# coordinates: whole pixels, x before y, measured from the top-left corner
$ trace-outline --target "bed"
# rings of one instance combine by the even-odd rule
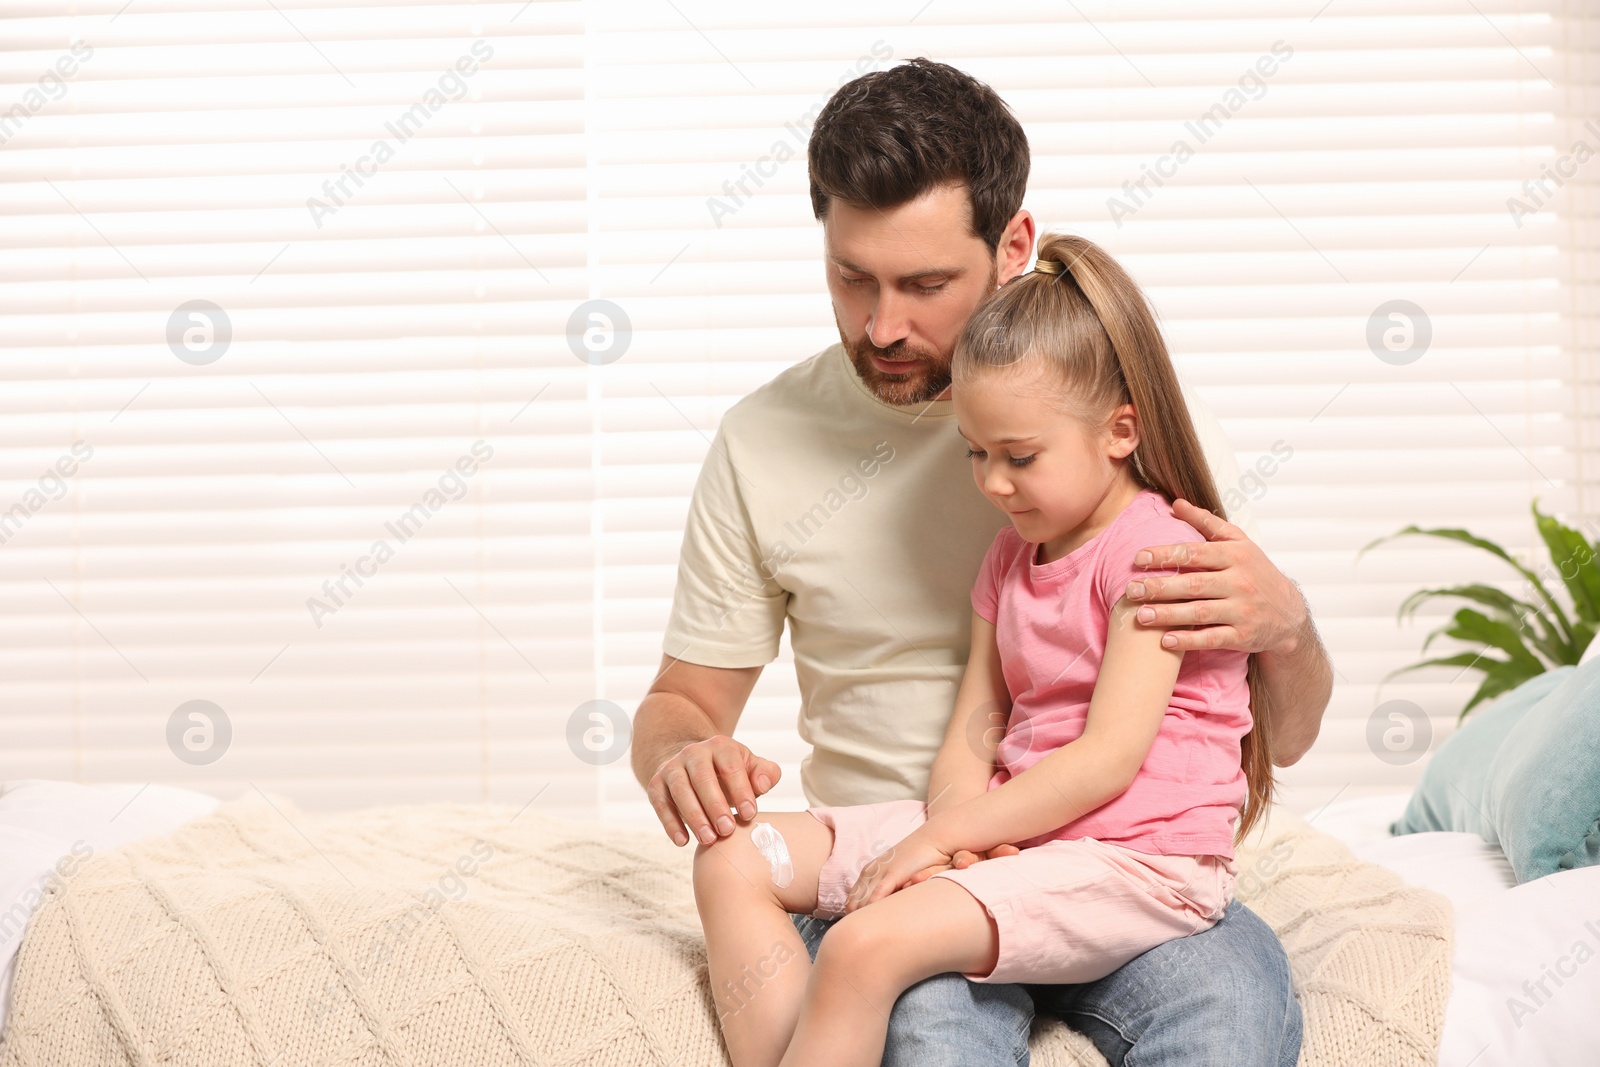
[[[171,1064],[724,1064],[689,879],[689,855],[654,834],[619,830],[486,805],[420,805],[311,817],[285,798],[253,793],[227,803],[180,789],[25,781],[0,786],[0,917],[0,1066]],[[1387,835],[1405,793],[1338,802],[1304,819],[1278,809],[1241,850],[1240,895],[1278,931],[1288,949],[1308,1031],[1301,1064],[1578,1065],[1600,1060],[1590,1021],[1600,994],[1600,966],[1576,945],[1600,945],[1600,868],[1576,869],[1517,887],[1499,850],[1468,834]],[[1032,1035],[1034,1065],[1096,1067],[1105,1062],[1086,1040],[1053,1019],[1040,1018]]]

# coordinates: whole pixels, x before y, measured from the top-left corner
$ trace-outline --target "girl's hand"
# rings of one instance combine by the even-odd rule
[[[933,843],[923,829],[918,828],[866,866],[848,894],[845,909],[846,914],[892,894],[905,886],[924,880],[939,870],[953,866],[954,856]]]

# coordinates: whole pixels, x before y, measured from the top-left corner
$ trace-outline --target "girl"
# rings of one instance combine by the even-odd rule
[[[1197,530],[1173,516],[1171,502],[1180,496],[1220,515],[1222,509],[1154,317],[1135,283],[1102,249],[1080,237],[1045,235],[1037,265],[993,294],[970,318],[952,356],[953,402],[979,489],[1012,518],[991,543],[972,591],[971,649],[947,733],[930,773],[929,798],[773,814],[697,850],[693,875],[720,1022],[734,1067],[874,1067],[881,1062],[889,1012],[903,990],[932,975],[956,970],[976,982],[1083,983],[1102,977],[1158,944],[1214,926],[1234,894],[1233,848],[1272,800],[1267,718],[1249,656],[1229,650],[1175,651],[1161,647],[1162,631],[1133,624],[1135,606],[1121,599],[1143,546],[1204,540]],[[789,912],[843,918],[828,930],[813,964],[789,917]],[[951,859],[959,849],[995,857],[958,868]]]

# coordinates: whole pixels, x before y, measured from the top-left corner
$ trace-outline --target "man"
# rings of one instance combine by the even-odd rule
[[[808,150],[813,213],[823,223],[827,281],[842,342],[786,370],[727,411],[699,476],[690,509],[660,672],[634,718],[633,766],[668,834],[679,844],[729,834],[779,778],[778,766],[730,737],[763,665],[775,658],[787,619],[802,699],[798,728],[813,750],[802,766],[802,786],[810,804],[851,804],[926,796],[929,768],[944,733],[970,642],[969,592],[985,550],[1007,518],[977,490],[954,422],[948,372],[954,342],[971,311],[998,285],[1033,266],[1035,220],[1021,206],[1030,164],[1026,137],[1007,107],[989,87],[946,65],[918,59],[844,85],[816,120]],[[892,1009],[885,1065],[1024,1065],[1034,1003],[1090,1036],[1111,1062],[1292,1066],[1298,1058],[1301,1022],[1283,950],[1270,928],[1237,901],[1211,930],[1154,949],[1098,982],[1077,986],[987,985],[946,973],[908,989]],[[1223,647],[1259,653],[1274,715],[1273,762],[1289,766],[1315,741],[1332,674],[1299,591],[1236,526],[1184,503],[1176,512],[1207,535],[1207,544],[1150,547],[1151,566],[1182,565],[1186,574],[1129,585],[1144,625],[1166,628],[1169,648]],[[1237,467],[1213,416],[1190,394],[1187,398],[1222,493],[1237,485]],[[793,917],[813,958],[829,922]]]

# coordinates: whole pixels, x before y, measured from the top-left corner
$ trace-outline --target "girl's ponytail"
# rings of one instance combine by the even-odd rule
[[[1143,484],[1175,499],[1179,497],[1222,515],[1221,501],[1186,406],[1162,336],[1140,290],[1123,268],[1099,246],[1077,236],[1048,234],[1041,239],[1039,259],[1065,262],[1072,281],[1087,301],[1109,341],[1116,371],[1138,416],[1142,442],[1134,453]],[[1151,426],[1161,428],[1151,435]]]

